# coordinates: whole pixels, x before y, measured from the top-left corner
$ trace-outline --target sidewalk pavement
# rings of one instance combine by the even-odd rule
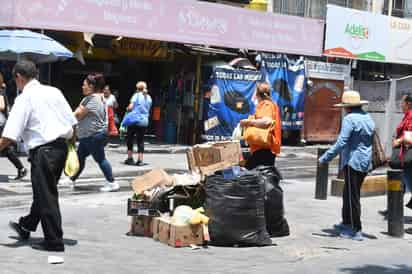
[[[137,176],[156,167],[162,168],[171,173],[188,171],[188,169],[185,151],[191,146],[162,144],[146,143],[145,147],[144,162],[149,165],[139,167],[124,165],[123,163],[126,158],[127,152],[125,145],[109,144],[106,148],[106,155],[112,166],[113,172],[115,177],[126,177]],[[314,158],[316,158],[318,145],[307,147],[283,147],[280,158],[295,157]],[[7,177],[14,177],[17,172],[13,165],[4,157],[0,157],[0,183],[14,182]],[[97,165],[90,156],[86,163],[86,167],[79,179],[89,178],[102,178],[102,174]],[[25,167],[30,167],[26,156],[22,156],[21,159]],[[21,182],[29,182],[30,174],[29,174]]]

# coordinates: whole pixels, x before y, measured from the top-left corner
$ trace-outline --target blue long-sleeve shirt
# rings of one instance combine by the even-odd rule
[[[347,165],[360,172],[368,172],[370,168],[372,155],[372,136],[375,129],[375,124],[370,115],[364,111],[356,109],[349,113],[343,118],[341,130],[336,142],[333,146],[319,158],[320,163],[325,163],[330,161],[340,153],[341,153],[341,164],[340,169]]]

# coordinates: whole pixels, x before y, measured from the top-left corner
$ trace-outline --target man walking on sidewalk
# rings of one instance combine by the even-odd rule
[[[18,61],[13,70],[17,88],[23,93],[16,100],[3,132],[3,136],[0,140],[0,152],[21,137],[29,148],[29,157],[31,164],[31,178],[33,193],[33,200],[30,212],[27,216],[21,217],[18,223],[10,221],[10,227],[17,233],[21,240],[27,240],[30,236],[30,232],[35,232],[40,221],[44,235],[44,241],[38,244],[33,244],[32,248],[51,251],[64,251],[63,235],[58,197],[57,184],[63,170],[67,153],[66,140],[73,137],[73,127],[77,122],[69,105],[60,90],[50,86],[43,85],[36,80],[37,70],[34,63],[27,61]]]
[[[361,213],[360,196],[360,190],[364,179],[371,166],[372,150],[372,137],[375,129],[375,125],[370,115],[362,109],[362,105],[367,104],[367,101],[360,100],[360,94],[356,91],[345,91],[342,96],[342,103],[335,105],[337,107],[344,107],[346,114],[343,119],[341,130],[336,143],[320,157],[319,162],[322,164],[328,162],[334,158],[337,154],[341,153],[341,165],[339,168],[343,170],[345,183],[343,193],[342,222],[334,227],[340,231],[340,236],[344,238],[350,238],[354,240],[362,240],[362,229],[360,217]]]

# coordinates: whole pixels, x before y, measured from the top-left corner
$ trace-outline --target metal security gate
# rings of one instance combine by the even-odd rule
[[[400,108],[400,102],[403,95],[408,94],[412,94],[412,76],[408,76],[400,79],[394,79],[386,81],[373,82],[363,81],[354,81],[354,89],[359,91],[362,99],[370,101],[367,107],[368,112],[369,112],[374,120],[383,145],[384,145],[387,156],[391,155],[392,147],[392,141],[395,135],[395,130],[403,116],[402,110]]]

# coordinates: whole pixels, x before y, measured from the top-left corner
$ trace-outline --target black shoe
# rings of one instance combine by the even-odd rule
[[[39,243],[34,243],[30,246],[34,249],[44,251],[65,252],[64,251],[65,249],[63,244],[55,245],[50,244],[45,241],[43,241]]]
[[[411,198],[407,204],[405,206],[410,209],[412,209],[412,196]]]
[[[133,159],[134,158],[129,158],[125,160],[124,163],[124,164],[129,165],[135,165],[135,163]]]
[[[15,231],[18,235],[21,240],[28,240],[30,236],[30,232],[23,229],[21,225],[18,223],[11,221],[9,223],[9,227]]]
[[[23,169],[18,170],[18,174],[17,175],[14,179],[15,180],[19,180],[26,176],[27,174],[27,169],[25,168],[21,168]]]

